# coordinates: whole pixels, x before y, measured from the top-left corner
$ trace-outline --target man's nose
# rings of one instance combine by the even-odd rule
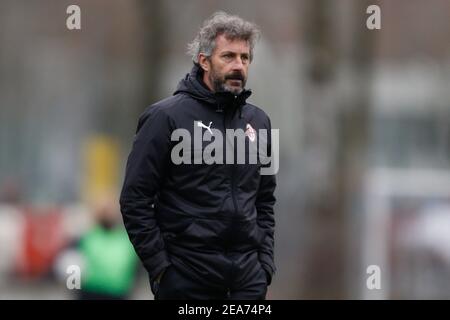
[[[240,71],[244,69],[244,64],[241,58],[239,57],[237,57],[234,61],[233,66],[233,70],[238,71],[238,70]]]

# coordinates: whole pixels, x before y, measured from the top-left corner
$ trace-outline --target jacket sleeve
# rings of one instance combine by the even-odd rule
[[[171,264],[167,254],[155,213],[155,198],[163,181],[169,159],[170,151],[171,119],[162,111],[155,107],[149,107],[140,118],[132,148],[127,161],[125,177],[120,197],[120,206],[125,227],[136,252],[153,281],[163,269]]]
[[[265,232],[266,236],[259,250],[259,259],[264,269],[268,275],[268,284],[271,284],[272,277],[276,270],[274,259],[274,231],[275,227],[274,210],[274,205],[276,201],[274,194],[276,186],[276,174],[271,175],[261,175],[258,192],[255,204],[257,212],[257,219],[259,227]],[[271,149],[270,121],[269,120],[268,135],[268,146],[267,150],[270,155]],[[265,167],[270,165],[271,164],[265,165]]]

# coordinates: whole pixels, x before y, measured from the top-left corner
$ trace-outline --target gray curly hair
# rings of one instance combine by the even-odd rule
[[[187,53],[192,56],[193,62],[198,63],[198,54],[203,53],[207,58],[211,56],[215,48],[215,38],[223,33],[227,39],[232,40],[238,39],[247,41],[250,48],[250,62],[253,58],[253,50],[256,42],[260,36],[260,32],[258,28],[255,24],[244,20],[238,16],[234,15],[230,15],[222,11],[220,11],[215,13],[208,19],[204,22],[194,40],[188,44],[188,49]]]

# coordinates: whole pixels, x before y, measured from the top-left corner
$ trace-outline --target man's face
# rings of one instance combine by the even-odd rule
[[[250,62],[250,49],[247,41],[238,39],[234,40],[229,40],[223,35],[219,35],[216,39],[216,46],[214,51],[208,60],[209,64],[209,69],[205,71],[205,75],[215,91],[227,91],[237,95],[242,92],[246,84],[248,73],[248,69]]]

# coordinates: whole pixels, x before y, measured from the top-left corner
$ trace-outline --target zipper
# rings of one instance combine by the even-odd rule
[[[232,198],[235,210],[234,217],[236,217],[238,212],[238,206],[236,198],[236,189],[235,178],[235,174],[236,168],[234,164],[233,163],[232,169],[231,180]]]
[[[231,150],[233,154],[233,164],[231,164],[231,168],[228,168],[227,172],[229,173],[231,188],[231,195],[233,203],[234,209],[234,213],[228,221],[229,225],[227,235],[228,233],[228,238],[225,245],[224,252],[227,257],[231,249],[230,248],[229,243],[233,236],[233,221],[238,214],[238,205],[236,195],[236,165],[237,155],[235,151],[235,145],[233,140],[233,150]],[[228,148],[228,138],[226,134],[227,126],[227,119],[231,129],[235,129],[233,125],[232,127],[233,119],[236,110],[231,110],[225,108],[223,113],[224,131],[225,135],[226,151]],[[234,262],[231,260],[231,265],[227,276],[229,283],[233,283],[234,270],[235,266]],[[231,295],[231,288],[227,287],[226,298],[229,299]]]
[[[231,166],[230,174],[231,190],[231,194],[233,202],[234,208],[234,215],[232,218],[236,217],[238,212],[238,206],[236,196],[236,184],[235,180],[236,172],[236,166],[237,154],[236,156],[234,141],[233,142],[233,151],[232,149],[233,157],[233,163]],[[228,143],[228,141],[226,133],[227,126],[226,125],[227,112],[224,112],[224,120],[225,126],[224,130],[225,130],[226,143]],[[232,123],[234,112],[230,116],[230,126]]]
[[[236,196],[236,185],[235,181],[237,161],[238,156],[233,147],[233,155],[234,159],[232,169],[232,197],[234,205],[235,211],[235,217],[237,217],[238,211],[238,206]],[[232,122],[234,117],[239,110],[236,110],[239,108],[237,104],[237,97],[235,94],[234,99],[234,105],[233,112],[230,119],[230,125]],[[237,121],[239,122],[239,117]]]

